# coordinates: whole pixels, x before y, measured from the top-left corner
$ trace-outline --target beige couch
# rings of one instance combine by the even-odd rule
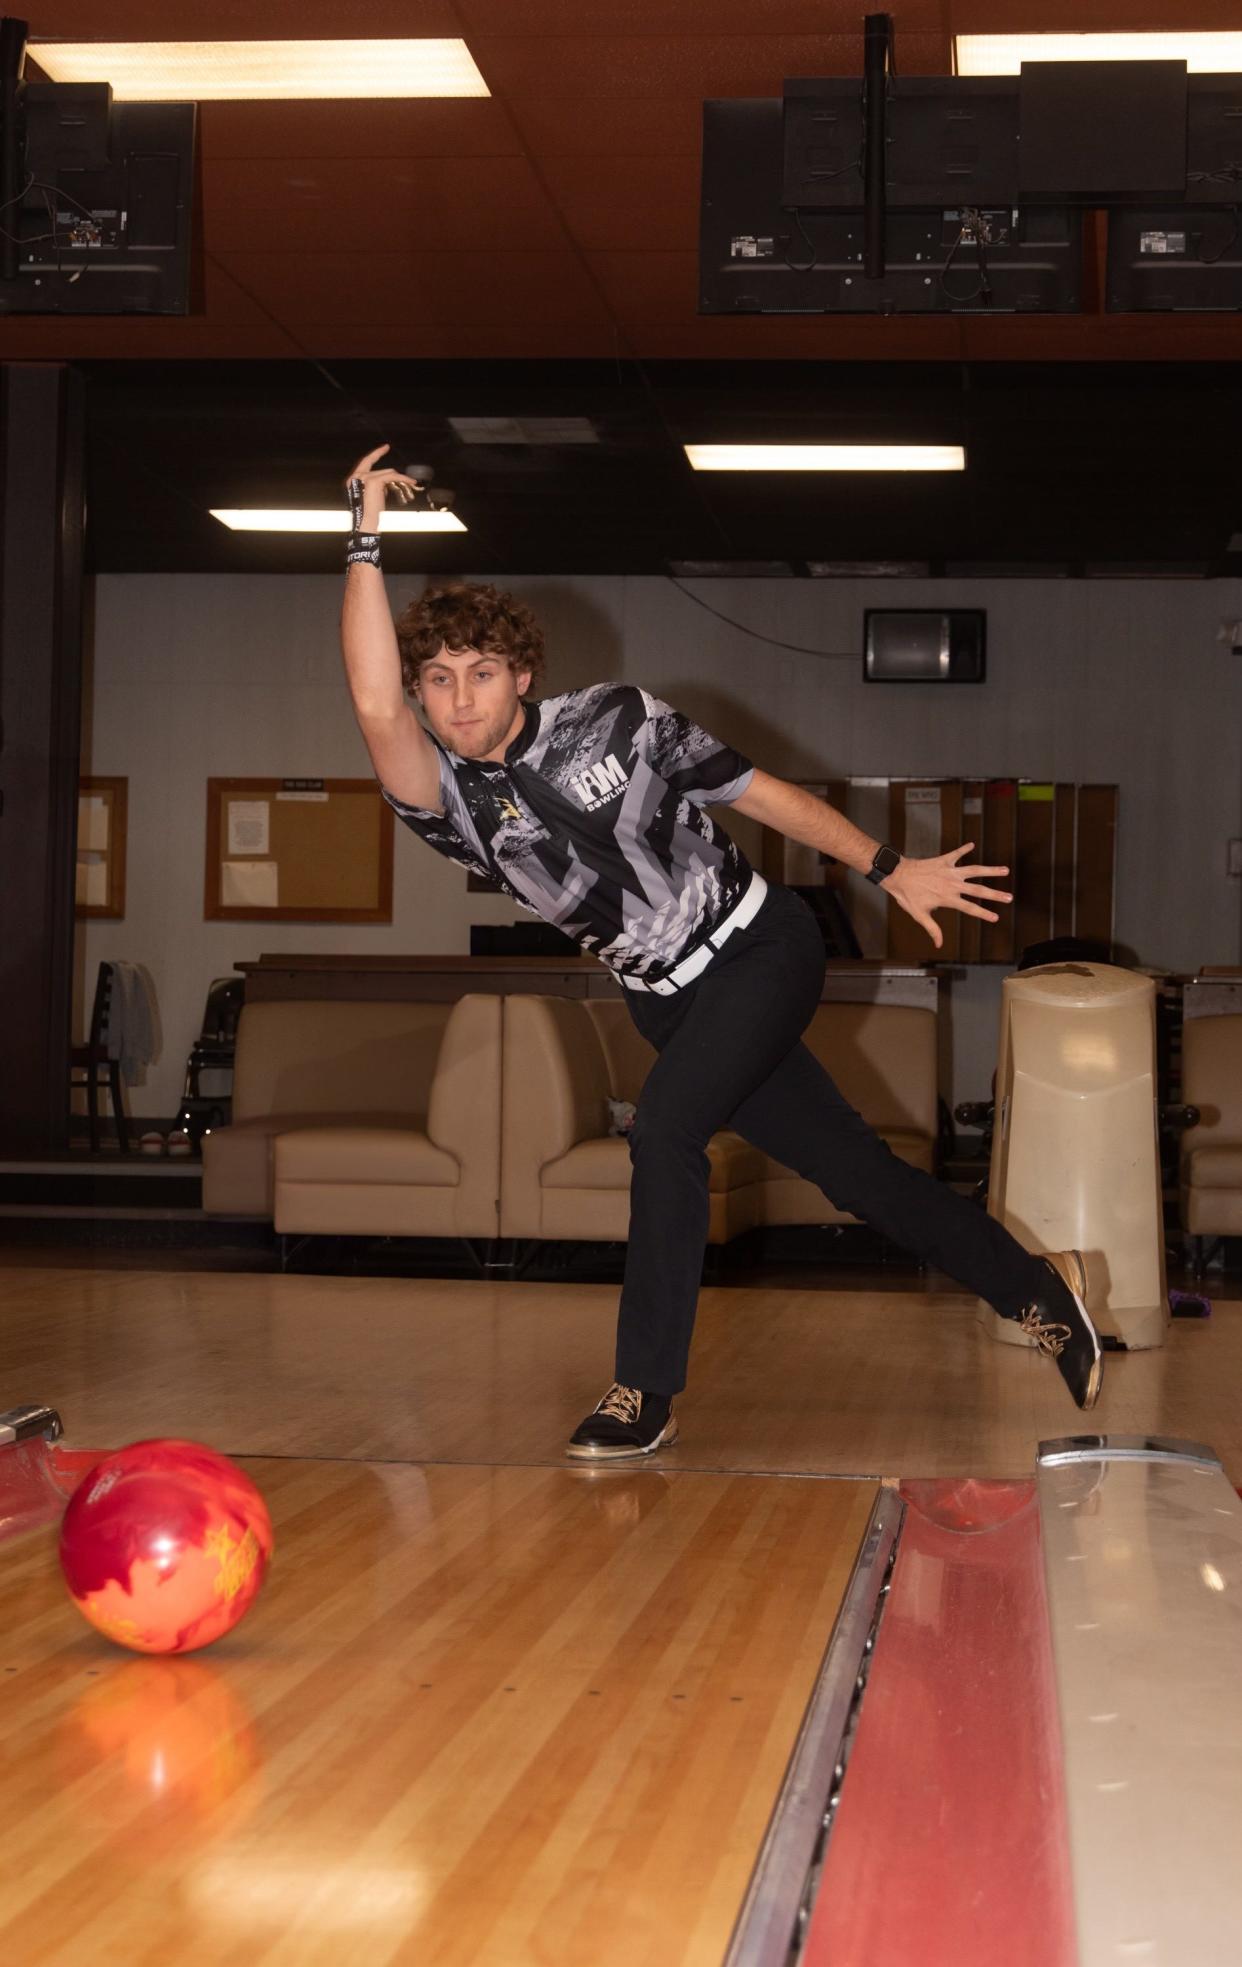
[[[1181,1225],[1191,1237],[1242,1236],[1242,1017],[1237,1014],[1188,1018],[1182,1026],[1182,1092],[1185,1102],[1200,1109],[1201,1121],[1183,1134],[1180,1167]]]
[[[636,1101],[655,1054],[637,1032],[622,1001],[512,996],[504,1004],[501,1182],[501,1235],[517,1238],[624,1240],[628,1233],[630,1164],[627,1141],[608,1136],[608,1098]],[[936,1020],[933,1012],[902,1007],[826,1002],[819,1007],[804,1040],[850,1100],[903,1159],[932,1172],[937,1122]],[[726,1129],[709,1142],[709,1243],[722,1243],[760,1224],[829,1224],[854,1221],[831,1205],[821,1191]]]
[[[235,1064],[232,1125],[206,1135],[203,1145],[203,1205],[207,1214],[272,1218],[279,1232],[493,1238],[498,1233],[499,1187],[501,999],[477,993],[452,1004],[309,1000],[248,1004],[240,1017]]]

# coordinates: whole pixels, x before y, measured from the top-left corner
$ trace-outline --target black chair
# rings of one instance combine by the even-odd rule
[[[91,1152],[98,1152],[100,1144],[99,1101],[100,1073],[104,1074],[110,1095],[117,1138],[122,1152],[130,1152],[130,1136],[123,1103],[119,1061],[108,1056],[105,1042],[114,978],[113,964],[100,962],[87,1043],[70,1047],[70,1091],[84,1087],[86,1091]],[[74,1078],[77,1072],[85,1073],[85,1078]]]
[[[237,1026],[243,1004],[245,984],[242,977],[216,978],[209,987],[200,1034],[195,1040],[188,1057],[184,1092],[177,1122],[197,1148],[205,1131],[228,1124],[231,1114],[231,1075],[234,1063]],[[230,1091],[204,1093],[200,1077],[205,1070],[230,1074]]]

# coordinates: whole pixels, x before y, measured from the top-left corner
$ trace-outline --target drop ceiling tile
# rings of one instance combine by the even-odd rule
[[[596,252],[589,254],[590,264],[618,320],[625,324],[656,320],[667,323],[695,318],[698,288],[698,269],[696,252],[663,250],[648,252],[620,251]]]
[[[553,201],[565,218],[577,243],[588,250],[697,251],[700,214],[698,158],[690,157],[606,159],[546,159],[542,170]]]
[[[1037,9],[1027,0],[949,0],[950,25],[952,33],[1106,32],[1111,31],[1146,32],[1168,31],[1179,26],[1178,11],[1190,14],[1190,22],[1197,31],[1238,30],[1238,12],[1233,0],[1196,0],[1192,9],[1178,9],[1167,4],[1130,4],[1128,0],[1093,0],[1089,12],[1073,0],[1041,0]]]
[[[201,317],[188,319],[99,317],[78,319],[6,321],[0,334],[0,360],[89,361],[115,360],[143,364],[159,361],[287,359],[296,352],[285,333],[262,317],[242,323]]]
[[[948,319],[893,319],[882,322],[856,317],[706,317],[687,322],[654,319],[626,322],[626,345],[644,360],[697,361],[799,361],[856,362],[881,360],[920,362],[954,361],[961,354],[957,325]]]
[[[597,95],[578,97],[543,95],[524,97],[508,105],[514,125],[532,151],[540,157],[596,156],[621,159],[632,157],[678,155],[700,158],[703,107],[699,96],[613,99]]]
[[[683,35],[739,35],[761,33],[776,36],[809,36],[830,33],[861,38],[861,16],[855,0],[458,0],[458,12],[467,36],[511,34],[552,37],[576,30],[611,36],[652,34]],[[913,32],[937,33],[942,25],[942,0],[912,0],[901,11],[899,28]]]
[[[442,158],[515,154],[521,149],[506,111],[492,98],[324,102],[208,102],[200,107],[200,141],[204,156],[211,158]]]
[[[490,88],[504,100],[560,94],[620,98],[696,97],[780,95],[785,77],[861,74],[862,36],[722,36],[708,33],[695,36],[651,36],[475,37],[470,48]],[[902,68],[909,73],[942,73],[950,50],[945,36],[913,35],[902,39]]]
[[[560,325],[554,322],[530,325],[485,316],[475,321],[441,325],[332,323],[307,325],[299,336],[307,352],[323,361],[477,362],[484,366],[502,361],[565,361],[589,359],[614,361],[616,354],[616,336],[607,322]]]
[[[598,323],[608,316],[580,263],[569,253],[302,253],[233,253],[222,257],[227,270],[297,336],[306,325],[350,322],[369,326],[467,323],[491,316],[524,325]]]
[[[564,229],[525,158],[387,159],[373,171],[360,162],[345,170],[325,158],[271,160],[258,172],[247,159],[206,160],[203,167],[204,199],[212,217],[209,235],[215,252],[258,251],[269,244],[283,253],[340,250],[358,254],[410,250],[556,249],[564,245]]]

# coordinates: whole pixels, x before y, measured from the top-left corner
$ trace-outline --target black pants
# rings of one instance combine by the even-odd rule
[[[839,1209],[852,1213],[978,1294],[1004,1316],[1016,1317],[1035,1294],[1041,1273],[1037,1260],[982,1208],[894,1155],[842,1096],[829,1076],[800,1040],[820,1000],[824,963],[823,941],[809,909],[790,890],[774,886],[750,926],[732,933],[703,975],[672,996],[626,991],[633,1022],[660,1053],[643,1087],[630,1144],[632,1174],[630,1230],[618,1328],[616,1379],[629,1386],[672,1395],[684,1387],[709,1217],[707,1141],[727,1125],[783,1164],[816,1184]]]

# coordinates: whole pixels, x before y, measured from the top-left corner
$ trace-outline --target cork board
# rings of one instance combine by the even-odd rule
[[[128,779],[124,777],[86,776],[79,778],[75,879],[75,915],[80,919],[121,919],[125,914]]]
[[[204,913],[206,920],[387,923],[392,921],[393,814],[373,779],[219,779],[208,779]]]

